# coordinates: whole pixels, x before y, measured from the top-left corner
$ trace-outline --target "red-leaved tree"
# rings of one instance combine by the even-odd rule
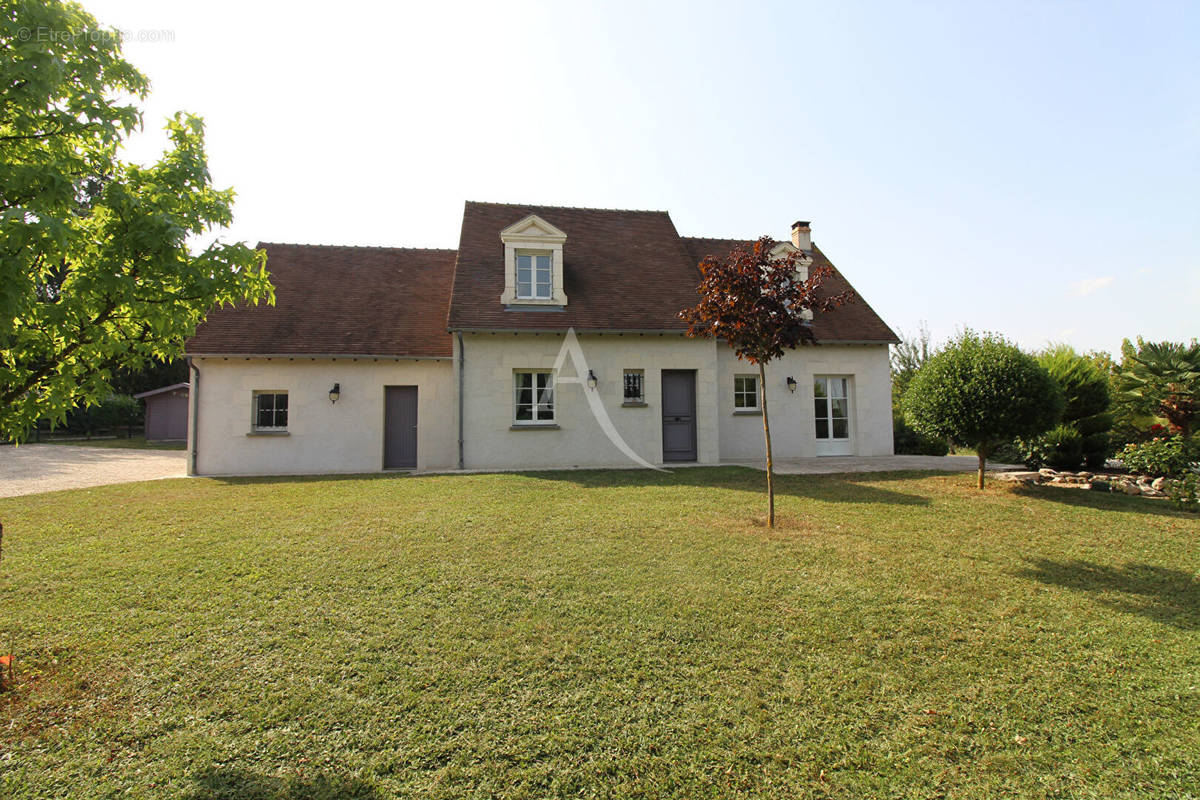
[[[757,365],[765,443],[768,498],[767,527],[775,527],[773,461],[765,376],[765,365],[804,343],[816,344],[806,312],[826,313],[854,299],[854,293],[850,290],[830,295],[819,291],[824,279],[833,273],[831,267],[814,265],[810,255],[803,251],[779,248],[779,242],[764,236],[758,240],[736,248],[726,257],[708,256],[698,265],[702,276],[698,288],[700,299],[697,305],[681,312],[679,317],[689,323],[688,336],[723,339],[741,359]]]

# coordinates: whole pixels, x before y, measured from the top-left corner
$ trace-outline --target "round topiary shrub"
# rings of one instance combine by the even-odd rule
[[[1000,336],[975,333],[967,330],[932,357],[914,376],[903,398],[904,417],[913,428],[929,436],[946,438],[975,450],[979,458],[978,487],[983,487],[986,460],[997,446],[1016,437],[1034,437],[1058,422],[1064,406],[1063,393],[1058,384],[1036,360]]]

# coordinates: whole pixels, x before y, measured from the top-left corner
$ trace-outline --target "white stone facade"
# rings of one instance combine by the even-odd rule
[[[735,375],[757,375],[757,367],[738,361],[723,342],[688,339],[677,334],[591,334],[578,337],[587,366],[598,378],[595,390],[582,383],[561,383],[556,387],[554,427],[526,428],[514,424],[514,371],[554,368],[564,334],[463,333],[461,354],[456,341],[454,360],[296,357],[292,358],[196,357],[189,437],[191,471],[203,475],[363,473],[383,471],[384,386],[418,387],[417,470],[438,470],[459,467],[459,359],[462,354],[462,466],[468,469],[528,469],[582,466],[631,466],[631,461],[608,439],[584,395],[594,390],[617,433],[645,462],[662,463],[662,369],[696,370],[697,463],[763,459],[762,418],[756,413],[734,413],[733,387]],[[814,426],[813,375],[850,377],[851,455],[872,456],[892,453],[891,395],[887,345],[836,345],[804,346],[767,367],[767,389],[775,456],[779,459],[817,456]],[[258,391],[287,391],[289,407],[286,435],[254,435],[254,394]],[[645,406],[625,406],[622,377],[625,369],[644,370]],[[338,401],[331,404],[328,393],[335,382],[341,388]],[[575,376],[575,365],[568,359],[561,375]],[[786,377],[796,380],[795,392],[789,391]]]
[[[448,469],[456,465],[456,418],[453,364],[448,360],[417,360],[289,357],[258,358],[193,357],[199,376],[194,373],[189,428],[189,472],[201,475],[243,475],[369,473],[383,470],[384,386],[418,385],[418,470]],[[254,392],[287,391],[289,408],[286,435],[254,435]],[[331,403],[328,394],[336,382],[341,391],[337,403]]]

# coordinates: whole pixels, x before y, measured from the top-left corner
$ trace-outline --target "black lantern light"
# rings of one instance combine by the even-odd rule
[[[335,383],[333,387],[329,392],[329,397],[331,404],[335,404],[340,397],[340,383]]]
[[[789,376],[786,379],[786,384],[789,392],[794,393],[797,387],[797,381],[793,377]]]
[[[590,390],[595,390],[597,386],[598,380],[593,370],[589,369],[587,379],[587,385]]]

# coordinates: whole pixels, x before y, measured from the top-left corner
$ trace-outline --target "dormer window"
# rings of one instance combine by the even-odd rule
[[[553,254],[549,252],[516,251],[516,299],[550,300],[552,296],[553,272],[552,266]]]
[[[563,253],[567,234],[536,215],[530,215],[501,231],[500,236],[503,245],[505,277],[505,287],[499,301],[513,310],[527,310],[538,307],[554,310],[567,304],[563,276],[564,260]]]

